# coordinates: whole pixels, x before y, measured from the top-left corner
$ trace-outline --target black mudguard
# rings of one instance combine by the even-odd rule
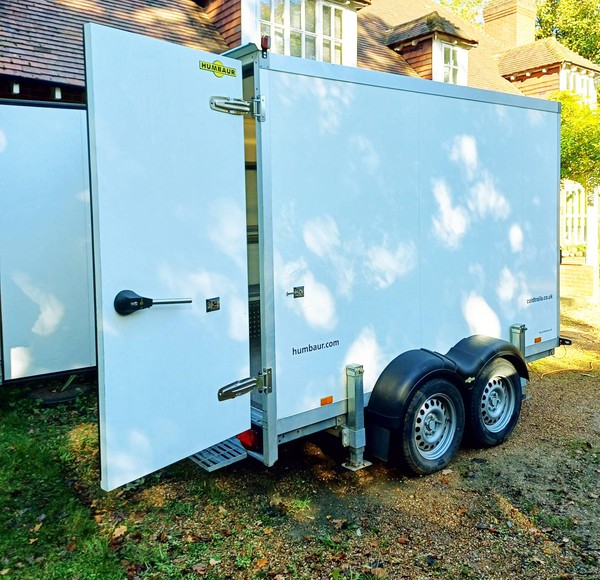
[[[526,363],[521,353],[516,346],[506,341],[482,335],[475,335],[461,340],[444,355],[455,363],[462,382],[469,390],[482,370],[491,360],[501,357],[509,361],[515,368],[520,377],[528,379],[529,375]]]
[[[375,385],[365,412],[365,421],[367,429],[367,453],[384,461],[390,460],[390,445],[393,434],[401,429],[404,415],[412,393],[421,385],[435,378],[443,378],[453,383],[463,394],[471,388],[484,367],[495,358],[502,357],[511,362],[520,376],[525,379],[529,378],[527,367],[523,356],[515,346],[505,341],[481,335],[475,335],[461,340],[445,355],[424,349],[407,351],[394,359],[382,372]]]

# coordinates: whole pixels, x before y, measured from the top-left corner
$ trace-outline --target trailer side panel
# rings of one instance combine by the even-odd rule
[[[86,115],[84,110],[51,107],[0,104],[0,275],[1,341],[5,381],[52,373],[91,367],[95,365],[95,355],[91,253]]]

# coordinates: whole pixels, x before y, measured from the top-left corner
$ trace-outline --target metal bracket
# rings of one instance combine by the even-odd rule
[[[287,291],[286,296],[292,296],[296,299],[297,298],[303,298],[304,296],[304,286],[297,286],[299,287],[294,287],[292,292],[288,292]]]
[[[263,392],[269,394],[272,392],[272,371],[270,368],[266,368],[258,374],[257,379],[257,387],[256,387],[259,392]]]
[[[256,389],[260,392],[270,393],[272,391],[271,378],[271,369],[265,369],[255,377],[248,377],[248,378],[233,382],[220,388],[217,393],[219,402],[220,401],[230,400],[248,393]]]
[[[256,96],[248,101],[242,99],[219,96],[212,96],[210,99],[210,108],[218,112],[227,113],[237,115],[246,115],[251,116],[256,120],[262,122],[266,121],[265,104],[265,96]]]
[[[513,345],[517,347],[523,356],[525,357],[525,339],[527,328],[525,324],[518,323],[511,325],[510,330],[510,341]]]

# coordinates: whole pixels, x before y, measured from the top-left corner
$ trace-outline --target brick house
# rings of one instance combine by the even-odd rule
[[[434,80],[468,85],[480,88],[543,97],[555,89],[574,89],[591,102],[595,101],[594,79],[600,77],[600,67],[571,51],[552,38],[535,41],[535,0],[492,0],[485,6],[483,27],[465,21],[432,0],[154,0],[135,4],[128,0],[0,0],[0,97],[82,102],[84,81],[83,66],[82,23],[91,21],[217,53],[250,42],[259,44],[261,35],[270,36],[274,52]]]
[[[535,41],[535,0],[491,0],[485,5],[483,27],[467,22],[432,0],[153,0],[143,3],[120,0],[0,0],[0,98],[77,103],[84,103],[84,85],[82,23],[91,21],[217,53],[251,42],[259,45],[262,34],[271,37],[271,51],[311,59],[493,90],[544,98],[553,91],[570,89],[578,93],[593,107],[596,103],[596,82],[600,75],[600,67],[570,50],[552,38]],[[600,296],[598,285],[598,195],[591,196],[576,184],[566,183],[561,204],[561,237],[566,254],[570,248],[584,248],[582,264],[562,264],[563,292],[598,300]],[[591,197],[597,202],[590,206],[586,201]]]

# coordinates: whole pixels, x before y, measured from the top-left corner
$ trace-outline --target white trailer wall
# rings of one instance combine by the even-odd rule
[[[92,275],[86,118],[85,110],[0,104],[0,262],[1,354],[4,370],[4,381],[95,366]]]
[[[462,338],[479,333],[509,340],[512,323],[527,325],[527,355],[549,350],[558,344],[557,231],[558,208],[558,106],[549,102],[273,56],[260,72],[258,90],[267,102],[267,119],[257,128],[263,156],[261,193],[265,215],[265,263],[273,262],[273,289],[263,288],[265,305],[273,304],[271,336],[274,359],[265,363],[275,369],[278,418],[316,411],[325,403],[345,401],[343,367],[350,362],[365,365],[364,389],[369,392],[382,369],[400,352],[421,347],[445,352]],[[304,286],[304,298],[293,298],[293,289]]]

